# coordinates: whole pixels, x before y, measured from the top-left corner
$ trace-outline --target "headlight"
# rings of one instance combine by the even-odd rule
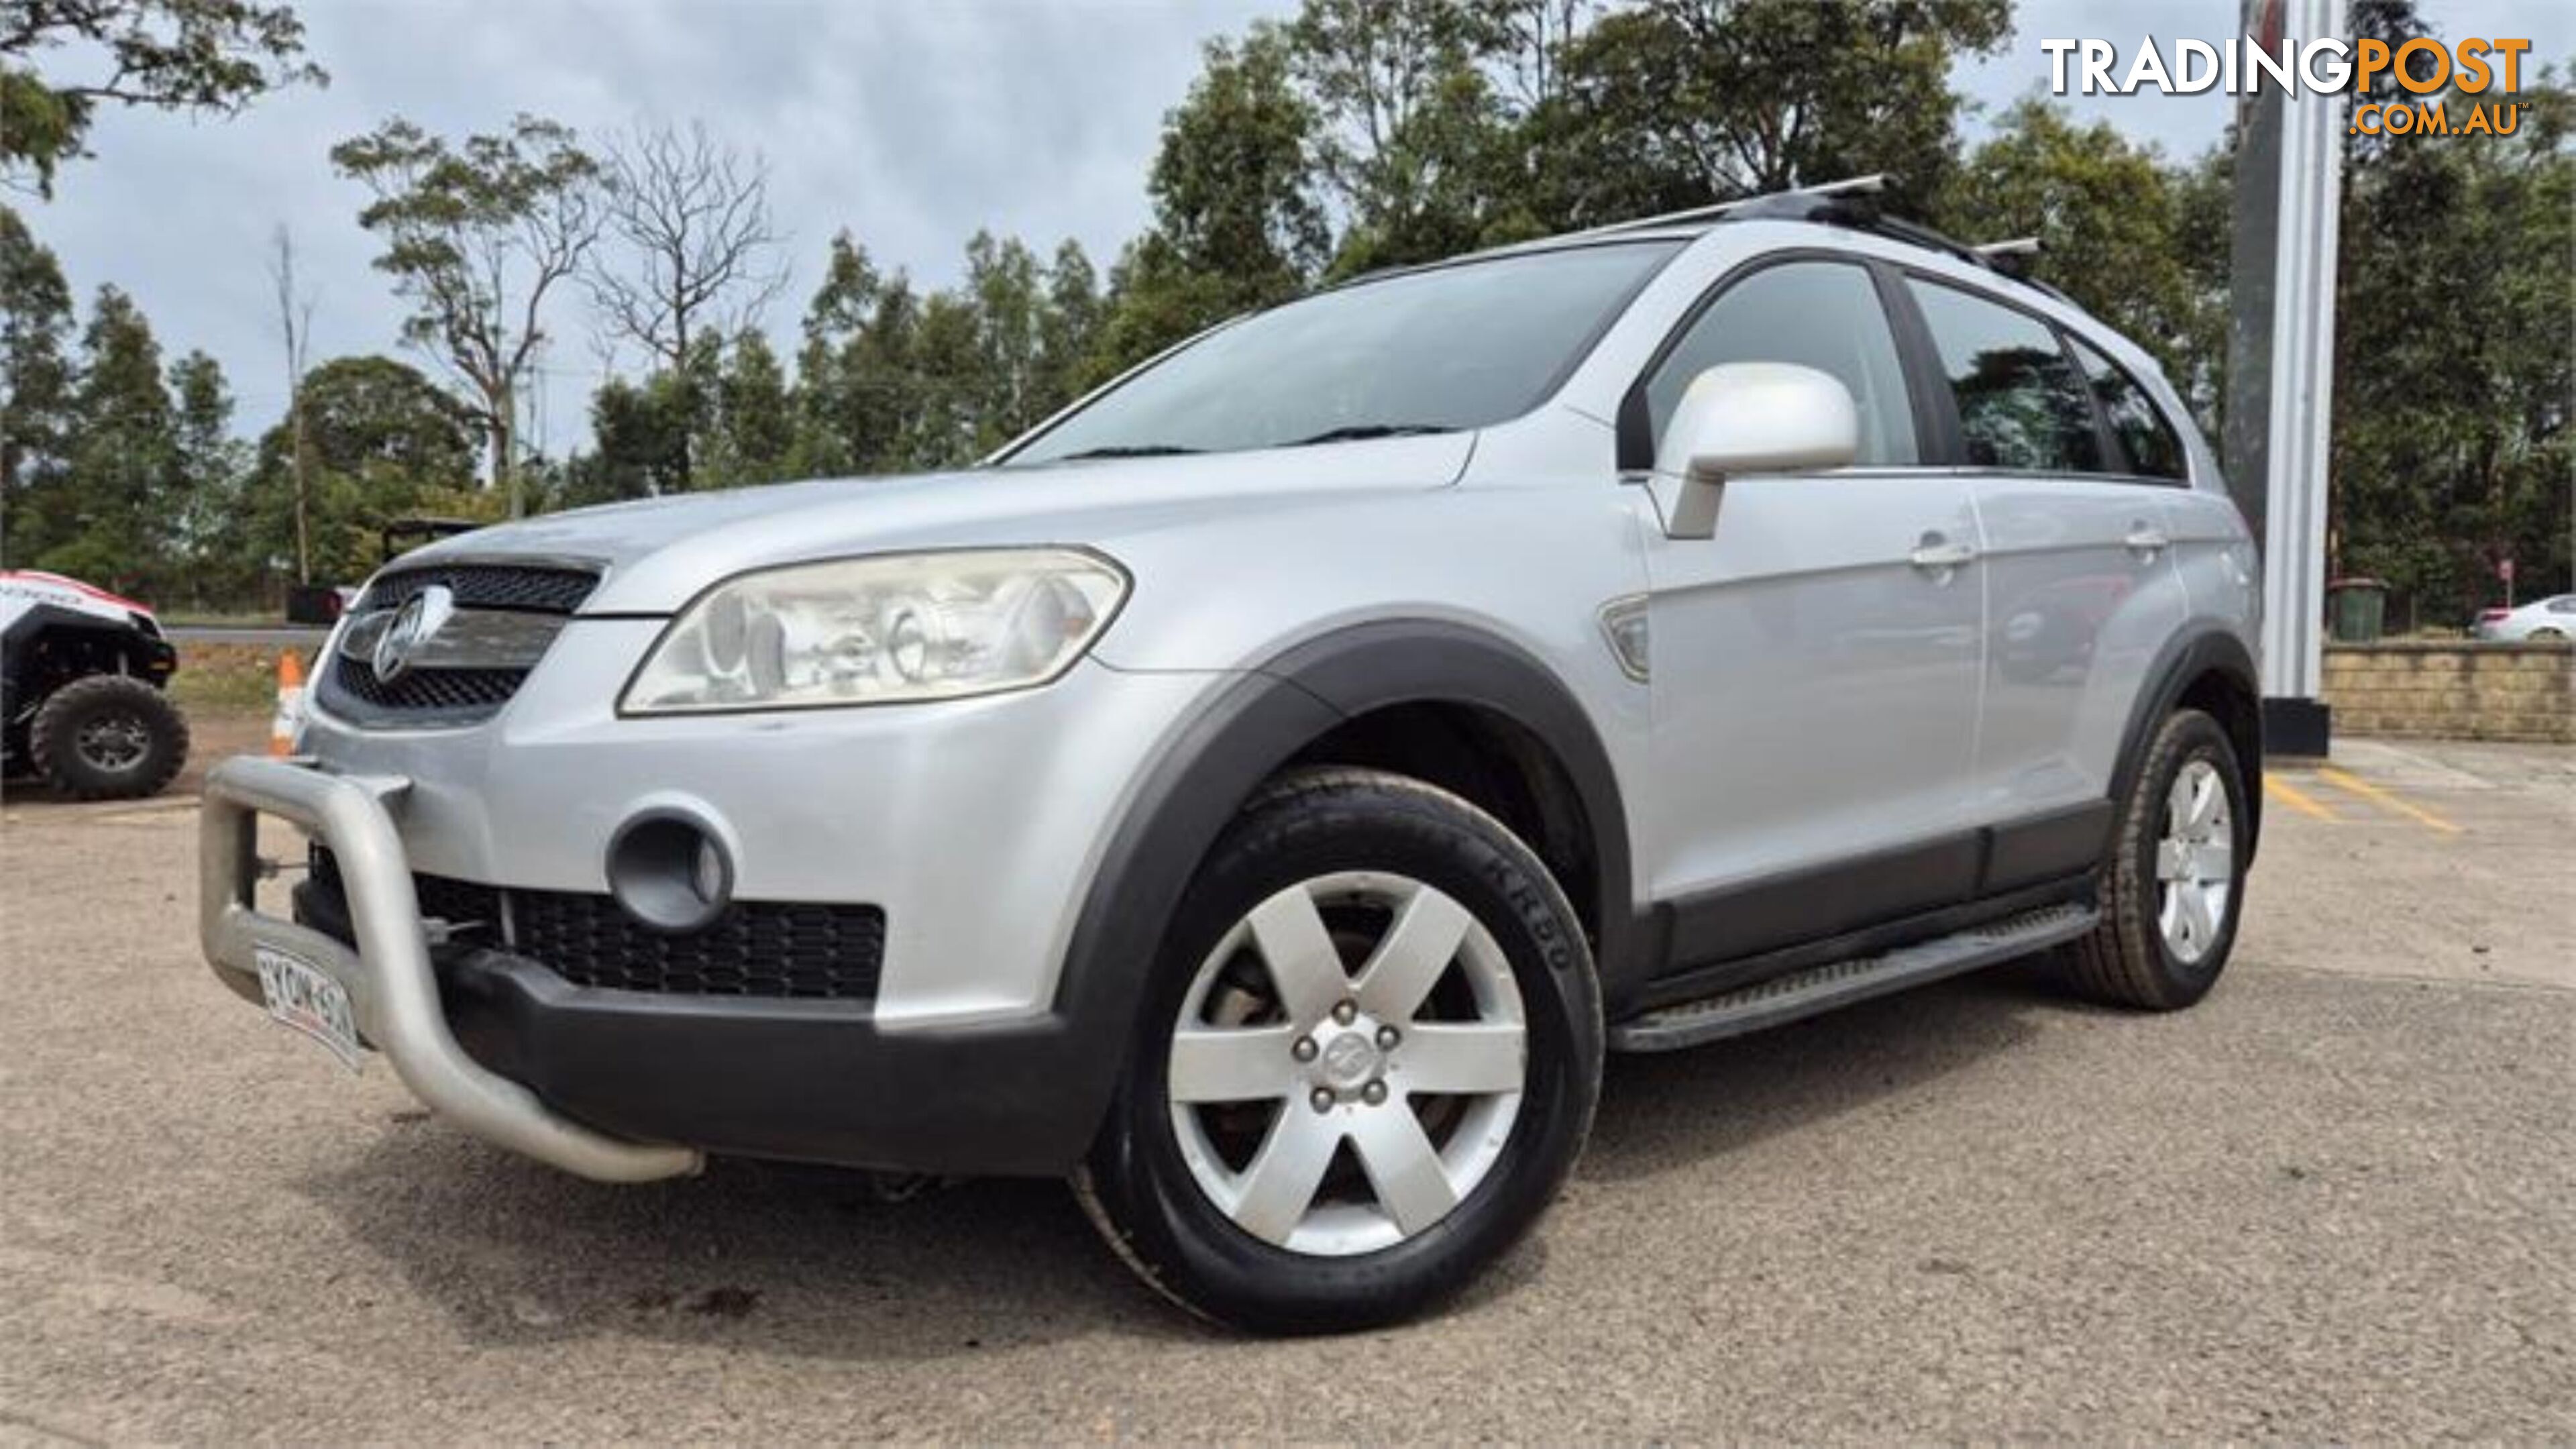
[[[696,600],[663,636],[625,691],[620,710],[634,714],[826,707],[952,698],[1040,685],[1064,673],[1095,640],[1128,591],[1126,575],[1102,556],[1066,549],[1013,549],[880,556],[768,569],[727,580]]]

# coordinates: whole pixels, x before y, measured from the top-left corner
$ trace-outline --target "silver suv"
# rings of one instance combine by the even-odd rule
[[[432,1108],[493,1141],[593,1179],[663,1179],[721,1153],[916,1173],[1067,1175],[1114,1248],[1154,1287],[1205,1315],[1260,1330],[1342,1329],[1402,1318],[1463,1284],[1533,1224],[1576,1162],[1610,1052],[1684,1048],[2052,947],[2088,993],[2141,1009],[2184,1007],[2213,986],[2238,925],[2260,804],[2255,551],[2204,444],[2149,357],[2055,294],[1851,199],[1803,194],[1535,243],[1358,281],[1218,328],[1122,377],[966,473],[663,499],[541,518],[438,543],[381,572],[327,644],[295,759],[228,761],[207,783],[203,945],[223,982],[356,1063],[372,1048]],[[257,907],[254,821],[266,812],[311,836],[290,922]]]

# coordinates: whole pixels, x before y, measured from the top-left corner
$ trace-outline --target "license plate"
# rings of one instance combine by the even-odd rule
[[[354,1072],[359,1069],[361,1047],[348,992],[339,982],[305,961],[266,947],[257,947],[256,958],[263,996],[272,1018],[320,1042]]]

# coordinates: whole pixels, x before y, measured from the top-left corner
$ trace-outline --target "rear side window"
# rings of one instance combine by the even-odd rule
[[[1857,405],[1861,433],[1855,461],[1861,465],[1903,465],[1920,461],[1905,377],[1893,335],[1869,273],[1858,264],[1820,261],[1783,263],[1754,272],[1731,285],[1696,320],[1646,382],[1646,403],[1657,448],[1690,382],[1709,367],[1740,362],[1784,362],[1816,368],[1842,381]]]
[[[2089,393],[2061,348],[2053,328],[2029,315],[1948,286],[1909,278],[1909,286],[1922,311],[1955,401],[1969,466],[2041,472],[2097,472],[2106,469]]]
[[[2086,372],[2091,389],[2116,442],[2125,454],[2129,471],[2139,476],[2179,480],[2188,476],[2180,437],[2143,390],[2126,372],[2087,344],[2074,340],[2072,344]]]

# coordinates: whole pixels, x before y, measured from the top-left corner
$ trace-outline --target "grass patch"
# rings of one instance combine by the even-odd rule
[[[178,670],[167,687],[171,699],[191,715],[267,715],[274,711],[278,649],[243,645],[181,644]]]
[[[165,627],[252,628],[275,628],[284,626],[285,621],[280,613],[270,610],[226,611],[206,610],[160,611],[155,617]]]

